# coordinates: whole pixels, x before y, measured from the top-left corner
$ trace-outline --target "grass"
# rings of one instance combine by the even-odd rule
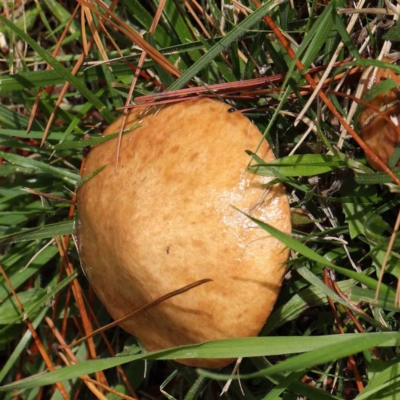
[[[43,399],[75,398],[208,399],[218,398],[227,380],[234,378],[222,399],[396,399],[400,376],[399,343],[399,310],[396,291],[400,267],[400,245],[393,234],[398,211],[399,157],[395,142],[380,173],[368,164],[363,148],[372,160],[388,142],[387,137],[361,140],[355,134],[366,132],[359,120],[363,112],[371,110],[378,123],[377,134],[399,130],[392,117],[380,106],[397,90],[400,68],[386,59],[380,61],[380,54],[399,50],[400,29],[392,8],[380,0],[362,4],[358,15],[343,1],[265,1],[261,6],[251,1],[218,2],[213,0],[150,2],[128,0],[82,3],[46,1],[40,2],[5,2],[0,19],[0,32],[6,40],[1,46],[0,105],[0,254],[0,398]],[[275,308],[258,338],[234,339],[147,353],[135,339],[116,326],[69,351],[60,347],[112,321],[82,275],[75,243],[75,189],[82,183],[79,172],[88,147],[103,142],[102,131],[132,100],[161,103],[166,99],[193,97],[200,95],[214,96],[231,104],[255,122],[275,152],[276,162],[266,164],[249,151],[250,170],[284,183],[291,202],[293,233],[290,237],[256,220],[260,227],[281,240],[292,250],[287,275]],[[173,360],[193,357],[243,358],[238,374],[232,375],[233,365],[219,371],[198,370],[180,365]],[[368,90],[358,89],[361,75],[371,65],[388,71],[385,79]],[[321,81],[322,91],[312,97],[313,88]],[[386,264],[387,246],[392,247]],[[133,78],[139,64],[141,74]],[[157,9],[162,13],[156,25]],[[384,266],[383,281],[378,282]]]

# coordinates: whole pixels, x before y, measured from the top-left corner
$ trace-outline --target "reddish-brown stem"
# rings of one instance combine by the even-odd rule
[[[127,315],[101,328],[94,331],[89,335],[78,340],[70,344],[68,347],[73,347],[90,338],[97,334],[102,332],[115,326],[139,313],[151,308],[171,298],[186,292],[196,287],[212,281],[211,279],[204,279],[192,283],[188,285],[162,296],[159,298],[133,311]]]

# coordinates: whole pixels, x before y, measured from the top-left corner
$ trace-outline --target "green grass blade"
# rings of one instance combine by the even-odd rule
[[[2,367],[0,371],[0,384],[3,380],[12,367],[15,364],[19,361],[22,353],[27,347],[32,338],[31,332],[28,328],[18,344],[15,348],[5,364]],[[43,308],[39,314],[32,323],[33,327],[36,329],[39,325],[43,319],[47,312],[47,308]]]
[[[55,176],[68,183],[75,185],[81,177],[77,174],[67,170],[56,167],[51,166],[45,163],[25,157],[0,151],[0,156],[9,162],[15,164],[24,168],[35,170],[43,173],[47,173]]]
[[[329,172],[346,166],[346,164],[339,158],[335,156],[322,155],[318,154],[307,154],[305,155],[295,155],[281,158],[271,162],[253,165],[248,168],[249,171],[258,175],[269,176],[277,176],[276,172],[286,177],[309,176],[313,176]]]
[[[271,375],[283,372],[295,372],[310,368],[318,364],[322,364],[352,355],[374,347],[385,346],[393,339],[400,344],[400,333],[381,333],[377,334],[356,334],[349,338],[349,335],[341,335],[347,336],[347,340],[324,346],[290,358],[277,364],[263,370],[254,373],[243,375],[234,376],[233,379],[249,379],[258,377],[266,374]],[[224,375],[201,370],[199,373],[203,376],[216,379],[227,380],[233,378],[229,375]],[[296,339],[302,341],[305,337]],[[308,338],[313,340],[313,337]]]
[[[294,371],[305,368],[315,361],[316,353],[323,352],[323,362],[347,356],[371,347],[388,347],[400,345],[400,334],[395,332],[389,333],[376,333],[316,336],[312,337],[299,337],[294,341],[292,337],[265,337],[230,339],[205,343],[200,345],[186,346],[143,354],[86,361],[76,365],[62,368],[56,371],[31,377],[0,387],[0,391],[7,391],[17,389],[24,389],[42,386],[103,370],[138,360],[149,359],[167,360],[172,359],[210,358],[237,358],[241,356],[248,357],[257,357],[271,355],[306,353],[299,356],[297,356],[270,368],[244,377],[261,376],[266,373],[270,375],[285,371]],[[202,375],[225,380],[230,379],[232,375],[209,374],[202,370]],[[300,363],[295,362],[300,357]]]
[[[0,244],[8,244],[26,241],[43,239],[46,238],[51,238],[59,236],[75,233],[75,221],[64,221],[62,222],[56,223],[23,230],[19,232],[14,233],[0,237]]]
[[[288,247],[309,259],[314,261],[323,266],[327,266],[348,277],[367,285],[372,289],[376,289],[378,284],[376,280],[362,274],[337,266],[324,257],[315,252],[297,240],[273,227],[270,225],[256,219],[244,213],[242,214],[246,215],[254,222],[263,229],[286,245]],[[386,285],[380,286],[386,290],[391,290]]]

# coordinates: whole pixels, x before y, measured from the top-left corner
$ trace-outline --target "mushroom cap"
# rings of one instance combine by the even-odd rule
[[[83,177],[87,176],[106,164],[105,169],[85,183],[78,192],[80,254],[84,270],[98,296],[114,319],[119,319],[157,298],[199,280],[208,278],[212,281],[169,299],[121,323],[122,328],[137,337],[150,351],[220,339],[255,336],[260,332],[275,303],[285,271],[288,251],[282,243],[261,229],[238,209],[287,233],[291,231],[289,206],[284,187],[278,184],[266,188],[265,184],[271,179],[245,172],[251,159],[244,150],[255,150],[261,144],[257,154],[266,161],[274,160],[272,151],[256,126],[240,113],[221,102],[208,99],[200,99],[162,107],[159,111],[142,118],[136,110],[129,114],[125,129],[141,120],[141,126],[123,136],[119,164],[115,171],[116,139],[96,146],[89,152]],[[181,361],[188,365],[216,368],[230,364],[230,359],[188,359]],[[104,133],[117,133],[123,118],[118,118]]]
[[[397,145],[400,141],[400,135],[394,126],[398,126],[400,117],[400,106],[398,102],[398,87],[380,93],[373,98],[369,100],[369,104],[380,109],[380,113],[369,107],[365,107],[359,116],[358,122],[361,128],[361,136],[364,141],[370,148],[375,156],[378,156],[387,165]],[[391,70],[383,68],[375,68],[371,67],[364,71],[360,80],[364,85],[362,96],[364,98],[368,91],[377,85],[388,79],[392,79]],[[366,158],[368,162],[374,169],[381,170],[378,164],[366,152]],[[394,62],[390,57],[384,57],[382,61],[389,62]],[[392,121],[393,125],[388,122],[390,118]],[[382,116],[385,115],[387,119]]]

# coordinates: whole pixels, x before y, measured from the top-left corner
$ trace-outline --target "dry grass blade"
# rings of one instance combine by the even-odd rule
[[[26,187],[27,188],[23,188],[23,190],[31,194],[48,199],[53,200],[60,203],[64,203],[72,205],[76,205],[76,202],[66,199],[55,196],[48,193],[46,193],[39,191]]]
[[[147,55],[146,50],[143,50],[140,56],[130,88],[128,94],[125,104],[125,107],[129,106],[138,79],[144,62]],[[121,125],[119,129],[117,148],[115,159],[115,170],[117,170],[120,154],[122,135],[125,128],[126,121],[128,114],[128,109],[124,108]],[[161,0],[159,4],[155,15],[149,31],[152,35],[154,33],[157,26],[166,2],[166,0]]]
[[[60,92],[59,96],[57,100],[54,108],[50,116],[45,129],[41,143],[42,147],[46,140],[51,126],[55,117],[56,112],[64,98],[70,86],[70,82],[66,82]],[[71,72],[72,75],[76,75],[81,67],[85,59],[85,52],[82,53],[78,60],[74,66]],[[87,45],[87,50],[88,52],[94,43],[95,39],[92,37]],[[118,2],[117,0],[113,0],[113,1],[109,8],[110,12],[115,8]],[[101,26],[96,29],[100,30]]]
[[[94,21],[89,8],[85,5],[81,7],[83,11],[89,26],[92,36],[94,39],[97,47],[100,53],[102,58],[104,61],[108,61],[108,57],[105,49],[99,35],[99,32],[102,27],[103,26],[99,25],[99,29],[95,27]],[[85,30],[85,25],[83,25],[82,30],[83,33]]]
[[[54,336],[58,340],[59,345],[55,346],[56,349],[60,358],[62,358],[66,365],[77,364],[78,361],[74,354],[66,345],[63,335],[61,335],[51,319],[49,317],[45,317],[46,323],[50,328]],[[107,385],[105,385],[98,381],[92,379],[87,375],[85,375],[80,377],[87,386],[98,399],[104,400],[108,399],[97,389],[97,385],[98,386],[106,390],[110,393],[112,393],[123,399],[128,400],[137,399],[137,396],[134,392],[134,397],[127,396],[114,390]],[[63,353],[63,352],[65,352],[66,358]],[[62,351],[59,350],[62,348]]]
[[[72,291],[77,305],[79,310],[83,327],[85,334],[90,336],[93,331],[92,323],[88,316],[86,308],[83,299],[83,292],[81,287],[75,278],[72,282]],[[72,274],[74,270],[73,266],[69,260],[64,246],[60,239],[56,237],[56,244],[62,259],[64,269],[68,276]],[[88,341],[88,351],[91,359],[96,359],[97,357],[96,347],[94,341],[90,338]],[[101,371],[96,373],[96,378],[101,382],[106,382],[106,378],[103,372]],[[53,312],[53,321],[55,318],[55,312]]]
[[[97,0],[96,0],[96,4],[106,13],[104,15],[95,8],[95,7],[88,3],[84,0],[77,0],[82,4],[86,4],[99,18],[104,19],[116,29],[122,33],[134,43],[140,47],[155,61],[168,72],[174,76],[179,77],[182,73],[174,66],[158,51],[154,47],[149,44],[136,32],[120,18],[111,12],[107,7]]]

